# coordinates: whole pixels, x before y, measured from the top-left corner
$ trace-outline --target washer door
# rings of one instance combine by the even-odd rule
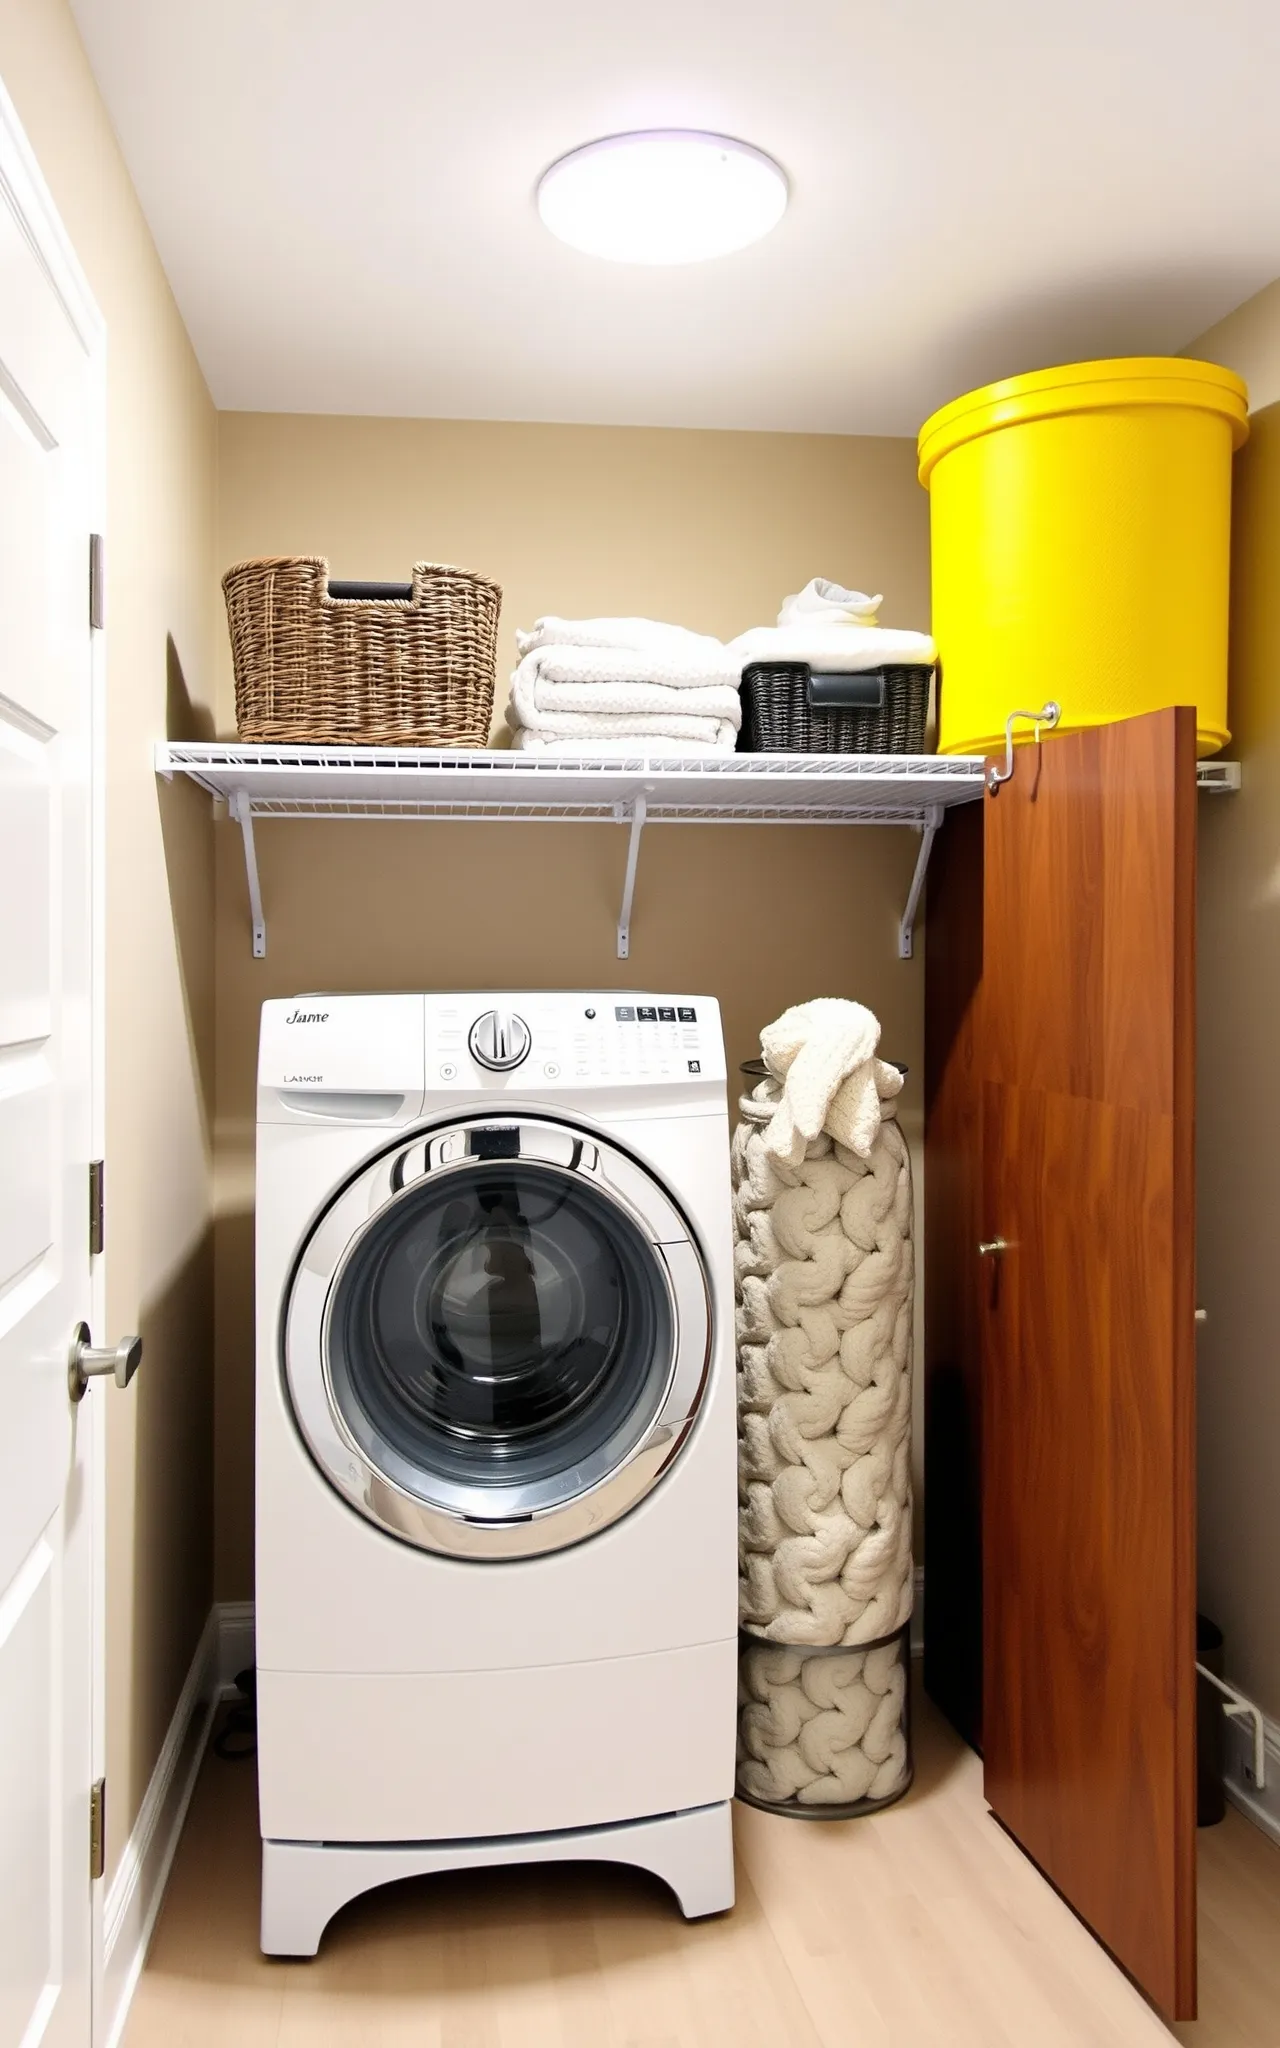
[[[703,1264],[682,1217],[654,1178],[625,1154],[581,1131],[547,1121],[480,1118],[398,1144],[343,1189],[312,1230],[293,1275],[283,1327],[284,1370],[298,1426],[323,1473],[370,1521],[423,1548],[479,1559],[528,1556],[578,1542],[618,1519],[656,1483],[683,1443],[704,1391],[710,1352],[710,1309]]]

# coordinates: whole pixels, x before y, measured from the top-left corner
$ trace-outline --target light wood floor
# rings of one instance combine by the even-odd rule
[[[314,1963],[266,1962],[257,1951],[257,1841],[253,1765],[206,1760],[122,2048],[539,2048],[989,2048],[1170,2048],[1171,2035],[984,1810],[979,1763],[925,1705],[917,1718],[917,1782],[907,1800],[872,1820],[808,1825],[735,1808],[740,1890],[733,1914],[688,1925],[660,1885],[640,1874],[594,1866],[417,1879],[354,1902],[332,1922]],[[1232,1810],[1221,1827],[1201,1832],[1201,2022],[1174,2030],[1196,2048],[1280,2048],[1280,1850]]]

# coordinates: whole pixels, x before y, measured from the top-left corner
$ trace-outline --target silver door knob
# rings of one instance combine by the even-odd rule
[[[119,1388],[127,1387],[140,1365],[143,1351],[142,1339],[136,1335],[126,1336],[114,1349],[93,1347],[89,1325],[81,1321],[74,1330],[68,1355],[68,1392],[73,1403],[78,1403],[84,1396],[91,1378],[111,1374]]]
[[[980,1241],[977,1248],[979,1257],[998,1257],[1004,1254],[1009,1248],[1007,1241],[1001,1237],[997,1237],[989,1241]]]
[[[472,1025],[468,1042],[472,1054],[479,1064],[492,1071],[507,1071],[519,1066],[528,1055],[531,1043],[531,1034],[525,1021],[512,1011],[495,1008],[482,1014]]]

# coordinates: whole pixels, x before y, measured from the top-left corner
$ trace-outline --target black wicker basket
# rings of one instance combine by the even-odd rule
[[[743,715],[737,750],[745,752],[828,753],[920,753],[923,749],[932,665],[895,665],[854,673],[813,673],[806,663],[750,664],[743,672],[741,693]]]

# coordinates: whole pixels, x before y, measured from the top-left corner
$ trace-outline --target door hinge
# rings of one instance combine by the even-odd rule
[[[89,1247],[91,1256],[100,1254],[104,1247],[104,1161],[95,1159],[89,1163]]]
[[[105,1778],[99,1778],[92,1786],[90,1792],[89,1831],[89,1859],[91,1880],[102,1879],[105,1869]]]
[[[101,630],[105,624],[105,587],[104,540],[101,534],[93,532],[90,536],[89,571],[89,620],[91,628]]]

